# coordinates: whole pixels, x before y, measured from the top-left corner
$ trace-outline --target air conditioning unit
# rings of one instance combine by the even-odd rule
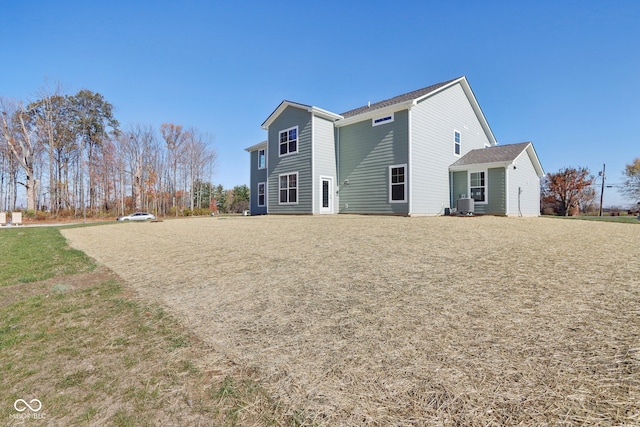
[[[475,207],[474,202],[475,202],[473,198],[461,198],[457,200],[457,211],[459,214],[466,215],[471,215],[474,213],[474,209]]]

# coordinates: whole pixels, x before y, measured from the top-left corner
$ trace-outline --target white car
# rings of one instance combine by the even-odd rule
[[[147,212],[138,212],[128,215],[117,218],[118,221],[138,221],[155,220],[156,216]]]

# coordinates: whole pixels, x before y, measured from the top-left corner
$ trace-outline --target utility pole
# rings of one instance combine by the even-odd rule
[[[602,182],[600,200],[600,205],[599,216],[602,217],[603,215],[603,197],[605,185],[605,172],[606,164],[603,164],[603,169],[601,173],[600,174],[602,178]]]

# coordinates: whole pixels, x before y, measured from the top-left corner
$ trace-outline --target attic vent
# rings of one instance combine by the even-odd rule
[[[395,115],[392,114],[388,115],[372,119],[372,126],[376,126],[384,124],[393,122],[394,120],[394,116]]]

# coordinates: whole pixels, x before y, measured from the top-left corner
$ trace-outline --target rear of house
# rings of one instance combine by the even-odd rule
[[[437,215],[455,207],[458,198],[467,197],[475,199],[478,213],[508,214],[539,211],[539,202],[534,203],[533,196],[539,193],[539,174],[542,170],[532,145],[504,151],[518,154],[508,162],[492,160],[487,164],[477,162],[475,152],[496,146],[497,142],[465,77],[461,77],[338,114],[313,106],[284,100],[262,125],[268,135],[267,140],[246,149],[251,154],[251,214],[320,214],[343,213],[409,215]],[[507,169],[507,164],[518,168],[518,172]],[[525,151],[527,156],[518,158]]]

